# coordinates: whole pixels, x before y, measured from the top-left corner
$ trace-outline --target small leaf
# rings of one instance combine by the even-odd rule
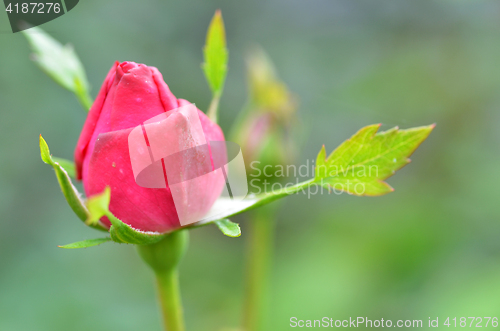
[[[109,204],[111,196],[111,189],[107,186],[104,191],[87,199],[87,204],[89,215],[86,223],[90,225],[97,223],[101,217],[106,216],[110,221],[112,225],[109,231],[111,236],[112,240],[119,243],[138,244],[140,245],[151,244],[158,242],[164,238],[168,233],[147,232],[132,228],[131,226],[124,223],[113,215],[109,210]]]
[[[227,71],[228,53],[226,46],[226,39],[224,25],[220,10],[217,10],[211,22],[207,33],[206,42],[204,49],[204,60],[203,69],[209,85],[214,95],[221,94],[226,76]]]
[[[232,222],[228,219],[223,219],[221,220],[215,222],[215,223],[224,235],[231,237],[239,237],[241,234],[241,230],[238,224]]]
[[[58,181],[64,196],[65,196],[66,200],[73,211],[83,222],[88,218],[88,211],[86,207],[80,197],[81,195],[77,190],[72,183],[68,173],[59,163],[54,161],[51,156],[49,148],[47,144],[40,134],[39,141],[40,149],[41,153],[41,157],[44,162],[52,166],[55,171]],[[106,227],[99,222],[91,225],[91,226],[95,228],[103,231],[107,231]]]
[[[42,161],[47,164],[52,164],[53,163],[50,155],[50,151],[48,146],[46,142],[40,134],[39,140],[41,155]]]
[[[27,39],[33,52],[33,58],[42,71],[43,71],[63,87],[75,94],[84,108],[88,110],[92,104],[92,99],[89,94],[89,84],[83,66],[71,45],[62,45],[41,29],[37,27],[33,27],[28,30],[21,31]]]
[[[353,136],[344,142],[327,157],[323,147],[317,157],[315,173],[315,181],[322,186],[339,190],[360,196],[376,196],[385,194],[394,191],[391,187],[383,181],[394,174],[398,170],[410,162],[408,158],[415,150],[428,136],[434,127],[434,125],[419,127],[400,131],[397,127],[387,131],[376,133],[381,125],[371,125],[361,129]]]
[[[70,249],[85,248],[99,245],[106,242],[111,241],[111,237],[107,237],[105,238],[99,238],[81,241],[65,245],[59,246],[58,245],[59,248]]]

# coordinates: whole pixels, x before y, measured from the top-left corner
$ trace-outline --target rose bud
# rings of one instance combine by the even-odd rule
[[[247,59],[247,71],[249,91],[249,101],[246,110],[236,126],[234,141],[238,142],[241,146],[250,176],[265,179],[269,182],[279,181],[280,174],[276,177],[277,166],[285,166],[293,161],[295,152],[292,130],[296,117],[297,102],[293,94],[289,92],[287,86],[278,78],[273,64],[263,50],[256,48]],[[268,170],[264,174],[264,166]]]
[[[136,180],[132,167],[128,137],[134,128],[144,128],[150,119],[163,115],[167,123],[161,133],[165,146],[177,146],[178,150],[195,147],[200,144],[212,141],[224,141],[224,136],[220,127],[188,101],[176,98],[170,91],[157,68],[131,62],[116,62],[109,72],[89,113],[83,128],[75,150],[75,158],[77,178],[83,181],[84,190],[88,197],[101,193],[108,185],[111,190],[109,210],[123,222],[140,231],[168,232],[181,226],[178,213],[185,215],[191,213],[200,215],[208,211],[222,191],[224,182],[209,175],[187,183],[190,195],[178,195],[175,203],[168,182],[155,188],[139,186]],[[200,125],[196,126],[190,125],[185,111],[186,107],[193,107],[198,116]],[[101,220],[105,225],[110,226],[109,220],[105,216]],[[169,164],[169,169],[176,168],[177,164]],[[175,188],[182,193],[184,186]]]

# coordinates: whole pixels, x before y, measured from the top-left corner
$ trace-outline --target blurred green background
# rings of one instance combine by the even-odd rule
[[[264,330],[288,330],[290,316],[302,319],[365,317],[373,319],[422,319],[425,325],[429,317],[500,316],[500,210],[499,206],[500,166],[500,1],[353,1],[347,0],[199,1],[109,1],[85,0],[69,13],[41,27],[57,39],[73,44],[86,69],[94,97],[114,60],[130,60],[158,67],[174,94],[197,104],[199,108],[206,111],[211,97],[200,66],[206,29],[216,8],[221,8],[225,20],[230,53],[229,72],[221,105],[221,126],[227,132],[246,99],[244,55],[253,42],[261,45],[274,61],[280,76],[300,98],[300,122],[305,133],[298,164],[315,157],[322,143],[331,150],[364,125],[381,122],[383,130],[398,125],[402,128],[437,123],[436,129],[412,157],[413,162],[388,181],[397,191],[379,198],[360,198],[346,195],[292,196],[283,201],[279,214],[269,305]],[[74,96],[56,85],[30,61],[28,45],[22,34],[11,34],[6,14],[0,15],[0,330],[161,330],[152,274],[139,259],[133,247],[115,244],[73,251],[58,249],[57,245],[100,236],[81,223],[66,204],[51,168],[40,161],[37,136],[42,133],[55,156],[71,158],[85,116]],[[245,215],[233,220],[241,223],[243,236],[235,239],[223,236],[214,226],[191,230],[191,246],[181,266],[181,283],[188,330],[231,330],[239,325],[243,300]]]

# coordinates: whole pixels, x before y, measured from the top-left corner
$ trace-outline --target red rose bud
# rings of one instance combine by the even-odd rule
[[[120,220],[138,230],[146,231],[165,232],[196,221],[210,209],[223,190],[224,182],[221,170],[214,168],[214,158],[217,164],[225,157],[221,151],[216,157],[210,149],[210,141],[224,141],[224,136],[219,126],[209,120],[207,116],[186,100],[178,99],[171,93],[157,68],[131,62],[116,63],[108,74],[90,111],[80,136],[75,152],[77,178],[82,179],[86,196],[102,193],[107,185],[111,188],[110,211]],[[110,221],[104,216],[102,222],[110,227]]]

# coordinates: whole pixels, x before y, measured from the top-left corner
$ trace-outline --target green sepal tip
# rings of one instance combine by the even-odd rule
[[[100,238],[85,240],[65,245],[62,245],[58,246],[59,248],[70,249],[74,249],[85,248],[100,245],[104,243],[108,242],[112,240],[109,236],[105,238]]]

